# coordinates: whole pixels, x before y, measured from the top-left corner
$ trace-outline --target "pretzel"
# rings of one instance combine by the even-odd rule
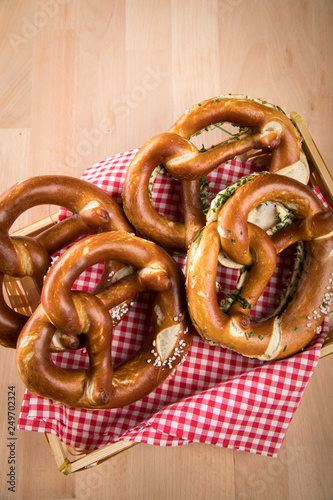
[[[161,248],[153,243],[121,231],[116,231],[87,237],[71,246],[53,265],[46,276],[40,304],[23,329],[18,340],[16,359],[19,372],[25,384],[30,391],[70,406],[93,409],[122,407],[142,398],[160,385],[185,356],[190,344],[184,282],[184,276],[176,262]],[[111,345],[112,323],[108,309],[122,302],[126,297],[143,290],[156,290],[152,311],[152,328],[143,347],[129,359],[113,370],[111,360]],[[107,259],[119,260],[133,267],[135,272],[96,295],[78,291],[71,291],[72,284],[85,268]],[[57,328],[70,334],[84,334],[90,365],[87,370],[74,370],[58,368],[53,362],[50,355],[50,342]],[[120,282],[126,281],[126,286]]]
[[[247,356],[266,361],[287,357],[303,349],[320,329],[332,296],[333,268],[333,212],[327,210],[310,188],[293,179],[271,173],[249,176],[220,196],[221,206],[212,203],[213,210],[208,215],[208,222],[191,245],[187,261],[187,292],[189,312],[194,325],[201,336],[210,343],[215,343]],[[305,257],[301,265],[296,259],[294,277],[285,295],[290,301],[282,302],[273,314],[257,322],[251,321],[249,313],[256,303],[274,271],[277,254],[296,242],[301,242],[298,254],[304,246]],[[243,275],[237,287],[235,301],[223,311],[217,302],[216,291],[217,262],[221,250],[237,266],[250,266],[250,270]],[[296,219],[270,236],[260,227],[248,222],[249,215],[255,207],[271,200],[281,203],[293,211]]]
[[[86,181],[67,176],[48,175],[32,177],[17,183],[0,196],[0,278],[1,284],[5,275],[16,277],[30,276],[34,281],[39,292],[42,287],[44,277],[51,263],[51,256],[58,251],[80,236],[98,228],[102,231],[110,231],[115,230],[132,231],[131,227],[125,218],[121,209],[116,202],[98,187]],[[73,212],[73,216],[58,223],[33,238],[29,237],[10,236],[9,231],[15,220],[24,212],[34,206],[43,204],[60,205]],[[5,303],[1,286],[0,297],[0,344],[6,347],[15,348],[18,335],[28,317],[20,314],[13,310]],[[70,348],[77,348],[77,338],[58,337],[56,344],[60,350],[64,346]],[[101,287],[108,283],[112,265],[108,262],[108,269],[99,286]],[[114,271],[120,270],[118,265]]]
[[[301,139],[291,121],[279,108],[258,100],[250,99],[244,96],[233,96],[229,95],[210,99],[202,102],[185,112],[169,130],[152,138],[141,148],[133,159],[127,170],[123,187],[124,209],[129,220],[141,234],[171,250],[186,250],[198,231],[204,224],[200,195],[200,179],[224,162],[234,157],[256,149],[273,151],[269,171],[297,178],[307,184],[309,177],[309,169],[305,157],[301,151]],[[172,221],[156,212],[150,200],[148,192],[151,176],[156,168],[162,164],[168,173],[181,182],[182,196],[184,208],[184,223]],[[203,130],[215,126],[220,126],[220,122],[227,122],[251,129],[232,140],[223,142],[201,153],[189,139]]]

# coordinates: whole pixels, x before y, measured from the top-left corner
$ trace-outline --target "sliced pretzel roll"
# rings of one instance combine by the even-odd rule
[[[333,258],[333,212],[326,210],[321,202],[311,190],[297,181],[274,174],[255,175],[235,191],[220,208],[215,218],[205,226],[190,247],[186,268],[188,306],[191,318],[199,334],[210,343],[215,343],[234,350],[244,355],[266,361],[287,357],[304,348],[318,331],[328,311],[328,306],[332,296]],[[256,322],[250,320],[250,310],[256,303],[274,271],[276,255],[289,246],[300,241],[304,242],[305,256],[301,267],[302,271],[295,284],[288,302],[278,307],[273,315]],[[221,250],[233,261],[241,265],[251,266],[234,302],[227,312],[222,311],[217,301],[216,290],[217,263]],[[254,207],[267,200],[279,200],[296,214],[296,220],[286,227],[275,233],[269,238],[262,229],[248,222],[248,217]]]
[[[65,252],[51,268],[45,280],[40,306],[27,323],[19,337],[16,354],[17,365],[22,379],[30,391],[71,406],[93,409],[122,407],[140,399],[151,392],[162,383],[185,356],[190,344],[184,282],[184,277],[178,265],[166,252],[155,244],[121,231],[92,235],[76,243]],[[126,297],[143,290],[152,290],[156,292],[152,310],[152,326],[145,343],[134,356],[113,370],[110,357],[111,347],[112,322],[107,309],[123,301]],[[71,291],[72,285],[81,272],[91,265],[109,259],[123,262],[133,268],[134,272],[95,295]],[[88,370],[66,370],[55,366],[50,355],[50,341],[56,329],[72,334],[83,335],[87,338],[86,345],[90,363]]]
[[[234,141],[223,143],[204,153],[208,158],[217,153],[213,150],[220,149],[219,155],[225,158],[221,162],[248,151],[253,148],[264,148],[272,151],[272,158],[269,172],[277,172],[290,174],[292,169],[294,177],[307,184],[309,177],[309,169],[305,155],[301,151],[301,138],[296,129],[288,117],[279,107],[262,100],[252,98],[248,96],[227,94],[203,101],[186,111],[171,128],[169,132],[174,132],[188,139],[198,132],[221,122],[235,124],[243,128],[250,129],[250,132],[243,137],[236,137]]]
[[[224,252],[232,259],[243,265],[250,265],[252,257],[249,248],[248,225],[248,219],[251,212],[255,207],[268,201],[272,200],[280,202],[286,206],[294,213],[297,218],[306,218],[320,212],[326,211],[322,203],[316,195],[314,195],[310,188],[293,179],[275,174],[264,173],[260,175],[250,176],[248,182],[244,182],[248,179],[243,179],[243,183],[225,203],[221,208],[217,215],[218,225],[218,230],[221,238],[221,242]]]

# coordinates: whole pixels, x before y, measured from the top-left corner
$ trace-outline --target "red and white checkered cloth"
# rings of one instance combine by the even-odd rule
[[[209,345],[192,329],[193,341],[186,359],[164,383],[144,399],[121,409],[92,411],[66,407],[26,392],[19,417],[18,428],[56,434],[66,444],[86,449],[94,449],[119,440],[132,440],[162,446],[174,446],[195,442],[210,444],[271,456],[276,456],[285,436],[286,431],[319,358],[321,347],[328,333],[328,319],[320,332],[306,350],[288,359],[269,363],[247,358],[231,351]],[[150,291],[138,295],[134,305],[128,314],[114,330],[113,339],[113,361],[115,365],[135,351],[143,341],[145,332],[149,326]],[[91,167],[83,173],[83,179],[98,185],[121,204],[121,192],[126,168],[137,151],[131,151],[105,160]],[[255,309],[251,311],[255,318],[266,316],[279,302],[281,292],[287,281],[292,256],[291,251],[286,257],[280,257],[277,269]],[[181,210],[179,183],[165,176],[158,176],[154,185],[153,202],[159,212],[179,221]],[[227,162],[209,175],[210,188],[213,195],[235,180],[263,168],[237,160]],[[85,368],[88,364],[85,349],[77,352],[53,355],[54,362],[64,367]],[[103,264],[98,264],[79,277],[75,284],[75,288],[92,291],[100,276]],[[222,269],[219,278],[225,291],[233,291],[238,272],[228,269]],[[184,270],[185,255],[172,254]],[[60,218],[67,216],[65,211],[60,211]]]

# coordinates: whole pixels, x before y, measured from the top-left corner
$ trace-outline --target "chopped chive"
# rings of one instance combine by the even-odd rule
[[[202,232],[204,228],[202,228],[197,234],[193,240],[192,243],[196,241],[197,239],[202,237]]]
[[[245,309],[252,309],[253,307],[253,305],[248,302],[247,299],[246,299],[242,297],[238,297],[238,299],[241,304],[244,310]]]

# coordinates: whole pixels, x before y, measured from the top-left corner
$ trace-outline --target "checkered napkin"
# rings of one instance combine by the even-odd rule
[[[163,446],[174,446],[195,442],[217,445],[264,455],[276,456],[304,390],[318,361],[321,347],[328,333],[328,320],[326,320],[321,331],[304,351],[288,359],[274,362],[264,362],[247,358],[229,350],[208,345],[192,328],[193,339],[188,355],[167,380],[151,394],[139,401],[120,409],[94,411],[70,408],[33,395],[26,391],[19,418],[18,426],[22,429],[56,434],[66,444],[85,449],[95,449],[119,440],[130,440]],[[144,335],[149,327],[151,292],[145,292],[138,295],[129,313],[114,330],[112,343],[113,361],[115,366],[134,352],[144,341]],[[83,173],[83,179],[98,185],[120,203],[125,169],[135,154],[135,150],[105,160],[91,167]],[[256,307],[251,313],[254,319],[268,315],[278,303],[289,276],[293,255],[291,250],[283,256],[279,256],[277,269]],[[164,175],[159,175],[154,184],[153,200],[157,211],[178,221],[182,209],[179,183]],[[228,184],[250,173],[265,169],[252,164],[234,160],[222,165],[208,176],[211,198]],[[73,353],[51,354],[55,363],[66,368],[88,368],[87,354],[84,349]],[[75,283],[75,288],[91,292],[97,283],[102,271],[101,263],[84,272]],[[225,292],[233,292],[238,275],[236,270],[220,269],[218,278]],[[186,255],[173,253],[175,259],[184,271]],[[62,208],[59,218],[69,215]]]

